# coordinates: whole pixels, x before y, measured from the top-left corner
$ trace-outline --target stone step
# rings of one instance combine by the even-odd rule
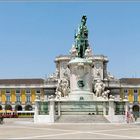
[[[56,121],[56,123],[111,123],[102,115],[61,115]]]

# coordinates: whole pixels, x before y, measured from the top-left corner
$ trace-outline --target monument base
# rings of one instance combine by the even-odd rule
[[[94,94],[88,91],[75,91],[69,94],[69,99],[75,101],[93,101],[93,96]]]

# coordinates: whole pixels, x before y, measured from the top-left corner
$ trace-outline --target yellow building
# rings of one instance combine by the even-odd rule
[[[57,84],[57,80],[51,79],[47,79],[46,81],[43,79],[0,79],[0,110],[10,110],[25,111],[29,111],[34,110],[35,99],[37,95],[38,96],[41,98],[39,99],[44,98],[51,95],[55,95],[56,86]],[[115,96],[119,98],[117,99],[123,99],[126,97],[128,98],[130,110],[132,112],[135,114],[139,115],[140,109],[140,78],[123,78],[111,85],[111,82],[107,84],[106,88],[108,88],[111,92],[109,93]]]
[[[129,102],[130,111],[137,115],[138,116],[139,116],[140,108],[140,78],[123,78],[121,80],[120,78],[121,92],[120,98],[121,96],[122,98],[127,97]]]
[[[39,96],[40,98],[44,97],[44,80],[42,79],[1,79],[0,82],[0,110],[20,110],[24,111],[25,110],[34,110],[34,103],[36,96]]]

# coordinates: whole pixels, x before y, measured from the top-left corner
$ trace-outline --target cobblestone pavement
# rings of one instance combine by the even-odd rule
[[[109,124],[103,123],[105,124],[85,123],[68,123],[60,123],[50,124],[44,125],[46,124],[40,124],[38,125],[33,123],[33,119],[27,119],[29,118],[23,119],[16,119],[10,118],[12,119],[4,119],[5,123],[2,125],[0,125],[0,139],[140,139],[140,125],[139,123],[135,124],[113,124],[107,123]]]

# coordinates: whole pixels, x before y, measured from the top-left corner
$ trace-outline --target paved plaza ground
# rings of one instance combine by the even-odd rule
[[[140,139],[140,125],[139,123],[131,124],[114,124],[106,123],[102,124],[96,123],[98,124],[92,123],[68,123],[64,123],[46,124],[48,125],[43,124],[38,125],[33,123],[33,119],[21,119],[17,118],[17,119],[12,118],[10,119],[5,119],[5,123],[2,125],[0,125],[0,139]]]

